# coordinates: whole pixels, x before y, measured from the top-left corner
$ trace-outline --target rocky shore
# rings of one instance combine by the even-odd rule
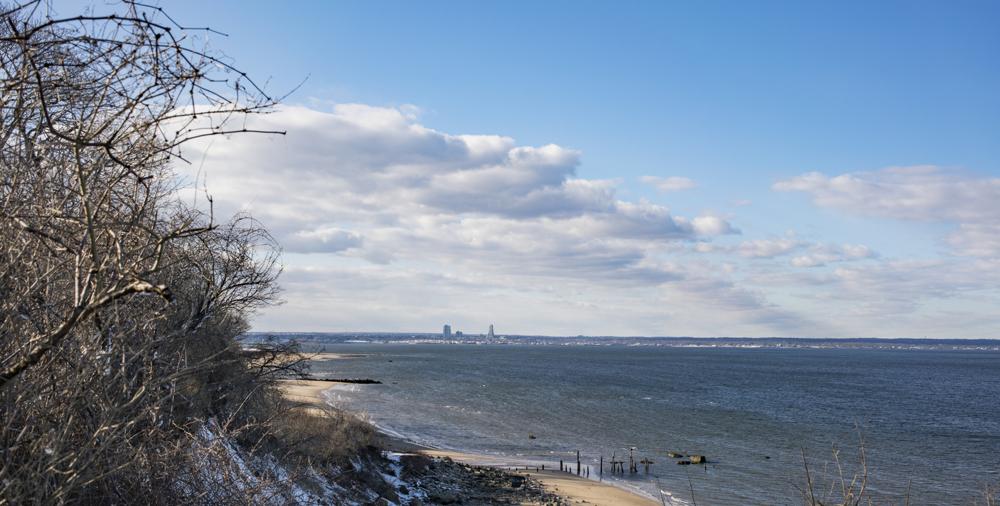
[[[471,506],[505,504],[540,505],[566,505],[570,503],[563,498],[546,490],[542,483],[535,479],[493,468],[459,463],[448,457],[430,457],[419,454],[400,455],[399,460],[403,471],[400,479],[419,485],[424,493],[422,499],[411,500],[409,504],[413,506],[424,504],[438,504],[445,505],[458,504]]]

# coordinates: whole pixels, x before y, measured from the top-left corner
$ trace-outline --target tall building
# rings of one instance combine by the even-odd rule
[[[446,338],[450,338],[452,335],[452,330],[450,325],[446,323],[443,327],[443,337]]]
[[[491,324],[489,326],[488,336],[487,337],[491,339],[495,337],[494,334],[494,326],[495,325]]]

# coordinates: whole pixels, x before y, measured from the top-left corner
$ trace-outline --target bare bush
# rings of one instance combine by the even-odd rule
[[[0,7],[0,385],[0,502],[123,502],[140,495],[154,502],[174,503],[177,464],[191,456],[190,436],[211,416],[248,429],[266,423],[275,395],[267,380],[298,361],[284,359],[280,368],[261,367],[247,357],[235,338],[246,331],[248,314],[275,299],[278,246],[259,224],[245,215],[218,221],[211,214],[186,206],[178,197],[172,164],[183,160],[183,143],[204,136],[247,132],[238,119],[265,110],[275,102],[242,72],[194,43],[193,33],[215,31],[182,27],[157,8],[126,0],[117,13],[58,17],[40,0]]]
[[[375,431],[372,425],[350,414],[330,408],[300,408],[285,410],[275,423],[276,450],[283,453],[289,458],[304,464],[332,462],[342,462],[349,456],[356,455],[375,441]]]
[[[865,442],[859,428],[858,460],[856,471],[845,474],[844,464],[840,458],[840,450],[836,448],[832,449],[833,469],[825,468],[823,473],[818,476],[815,469],[811,470],[803,448],[802,455],[806,486],[800,489],[805,503],[810,506],[858,506],[869,503],[873,500],[868,489],[869,481],[869,470]],[[828,482],[825,486],[819,482],[821,478],[827,478]]]

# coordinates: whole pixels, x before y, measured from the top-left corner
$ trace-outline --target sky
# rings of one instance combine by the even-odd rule
[[[175,1],[162,4],[179,22],[227,32],[207,42],[279,95],[294,90],[272,114],[250,120],[254,127],[288,130],[285,137],[236,136],[186,147],[191,164],[177,167],[192,187],[211,192],[217,211],[249,211],[270,229],[283,247],[283,305],[260,311],[253,328],[262,331],[439,331],[443,323],[468,333],[482,333],[493,322],[498,334],[1000,338],[1000,50],[1000,2],[295,2]]]

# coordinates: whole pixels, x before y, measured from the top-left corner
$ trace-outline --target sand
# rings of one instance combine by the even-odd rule
[[[655,506],[661,503],[611,485],[561,472],[560,471],[511,471],[538,480],[548,490],[566,499],[571,503],[601,506]],[[455,461],[482,466],[504,467],[508,464],[498,457],[449,451],[431,448],[384,435],[383,441],[391,450],[421,453],[431,457],[448,457]],[[322,393],[334,386],[330,382],[307,380],[284,380],[282,384],[286,397],[302,405],[319,408],[327,405]]]
[[[280,384],[286,398],[294,402],[298,405],[311,408],[322,409],[328,406],[325,399],[322,394],[323,392],[333,387],[336,383],[324,381],[306,380],[281,380]]]
[[[307,359],[312,361],[335,360],[357,358],[366,356],[362,354],[346,353],[320,352],[303,352]]]
[[[647,498],[607,484],[556,471],[533,471],[520,473],[538,480],[549,491],[575,502],[597,505],[652,506],[661,504]]]

